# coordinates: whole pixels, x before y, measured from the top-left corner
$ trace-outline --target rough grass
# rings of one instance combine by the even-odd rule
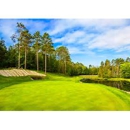
[[[0,77],[0,88],[1,86],[5,86],[6,82],[8,85],[2,89],[0,91],[0,110],[62,110],[60,111],[67,110],[75,111],[80,110],[80,111],[87,110],[130,110],[130,95],[115,88],[104,86],[106,85],[96,84],[90,84],[78,82],[81,77],[74,77],[72,78],[65,76],[53,74],[48,74],[45,80],[32,81],[31,82],[29,77],[24,78],[30,82],[24,82],[26,81],[22,79],[18,81],[19,80],[13,79],[8,79],[13,83],[15,84],[11,84],[7,83],[8,81],[4,79],[6,77]],[[1,78],[3,78],[3,80],[1,83]],[[16,82],[17,84],[14,83]]]

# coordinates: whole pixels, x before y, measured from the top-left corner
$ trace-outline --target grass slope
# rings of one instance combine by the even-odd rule
[[[80,77],[74,77],[72,78],[54,74],[49,74],[46,78],[45,80],[33,81],[26,82],[18,81],[14,79],[13,78],[11,82],[17,82],[17,84],[13,85],[11,85],[0,90],[0,110],[130,110],[130,95],[115,88],[104,86],[106,85],[96,84],[91,84],[83,83],[79,82]],[[4,87],[6,83],[8,84],[7,80],[2,82],[1,83],[1,78],[5,77],[0,77],[0,83],[0,87],[4,85]],[[28,78],[27,81],[29,80]]]
[[[31,81],[31,78],[29,76],[21,77],[5,77],[0,75],[0,89],[2,89],[6,87],[8,87],[12,85],[17,84],[24,82]]]

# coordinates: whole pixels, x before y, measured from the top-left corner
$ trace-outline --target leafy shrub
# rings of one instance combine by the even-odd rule
[[[125,62],[127,63],[121,64],[121,74],[123,78],[130,78],[130,63],[129,62]]]

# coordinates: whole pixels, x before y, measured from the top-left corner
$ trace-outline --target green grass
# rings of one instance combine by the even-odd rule
[[[24,82],[31,81],[31,78],[29,76],[21,77],[5,77],[0,75],[0,89],[2,89],[6,87],[8,87],[12,85],[17,84]]]
[[[96,84],[90,84],[78,82],[81,77],[70,77],[54,74],[48,74],[46,78],[47,79],[35,81],[29,81],[30,79],[29,77],[15,78],[7,78],[0,76],[0,87],[4,89],[0,89],[0,110],[61,110],[59,111],[69,110],[73,111],[78,110],[130,110],[130,95],[115,88],[104,86],[106,85]],[[12,84],[8,84],[11,83],[12,81]]]

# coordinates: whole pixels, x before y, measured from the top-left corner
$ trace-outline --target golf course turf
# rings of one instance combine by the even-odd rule
[[[8,111],[17,110],[24,110],[24,111],[28,110],[37,111],[35,110],[41,111],[46,110],[46,111],[50,110],[61,111],[83,111],[90,110],[88,111],[95,110],[93,111],[102,110],[130,110],[130,94],[128,94],[118,89],[106,86],[101,84],[87,83],[83,83],[79,81],[82,78],[78,77],[69,77],[60,75],[52,74],[48,74],[48,75],[45,79],[41,80],[33,80],[33,81],[28,77],[8,77],[10,78],[0,76],[0,110],[10,110]]]

